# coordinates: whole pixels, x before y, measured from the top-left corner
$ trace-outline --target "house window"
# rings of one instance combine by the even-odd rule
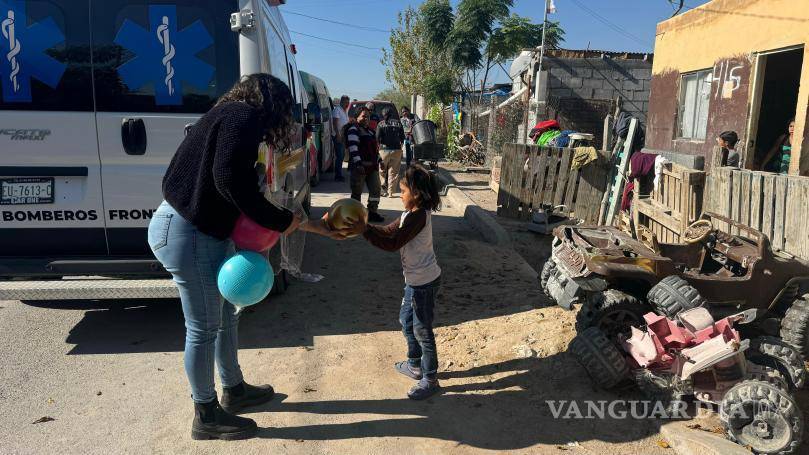
[[[683,74],[681,78],[679,104],[679,126],[678,137],[685,139],[706,140],[709,101],[709,97],[711,89],[711,70],[704,70],[692,73]]]

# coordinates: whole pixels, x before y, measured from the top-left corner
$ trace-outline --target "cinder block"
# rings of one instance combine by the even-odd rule
[[[600,89],[604,87],[604,80],[600,78],[591,78],[587,79],[583,79],[583,87],[587,88]]]
[[[560,98],[564,98],[571,97],[573,93],[571,89],[567,88],[553,88],[549,91],[551,96],[555,96]]]
[[[575,72],[576,76],[586,80],[588,78],[594,77],[593,76],[593,70],[588,66],[586,67],[579,67],[575,68]]]
[[[582,98],[583,99],[592,99],[593,97],[593,89],[580,87],[580,88],[573,89],[573,93],[578,97]]]
[[[649,91],[647,90],[638,90],[634,91],[634,100],[643,101],[648,101],[649,99]]]
[[[593,95],[593,99],[611,100],[616,97],[614,89],[609,88],[607,89],[595,89]]]
[[[582,78],[578,77],[569,77],[571,78],[564,79],[562,80],[563,84],[569,88],[574,89],[574,90],[582,87]]]
[[[633,81],[629,79],[627,79],[623,81],[623,89],[626,90],[642,90],[643,86],[642,81]]]
[[[558,78],[551,75],[548,79],[549,84],[550,88],[559,88],[563,86],[562,81]]]
[[[643,80],[644,79],[650,79],[651,77],[651,67],[643,69],[634,69],[630,70],[630,74],[637,79]]]

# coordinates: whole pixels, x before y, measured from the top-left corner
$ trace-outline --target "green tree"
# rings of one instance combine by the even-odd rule
[[[406,106],[410,109],[411,100],[411,96],[395,88],[386,88],[377,94],[373,99],[388,101],[392,102],[396,105],[397,109],[401,109],[402,106]]]
[[[409,7],[398,14],[398,26],[392,30],[390,38],[390,51],[384,50],[382,62],[386,67],[386,77],[401,93],[425,95],[429,102],[448,102],[452,99],[454,87],[462,71],[454,65],[446,53],[435,51],[435,47],[429,42],[425,33],[426,26],[419,11]]]
[[[543,24],[533,24],[530,19],[513,14],[509,15],[514,0],[461,0],[454,12],[449,0],[425,0],[417,11],[410,6],[399,14],[398,27],[392,30],[390,40],[391,50],[384,53],[383,62],[387,67],[386,74],[389,81],[403,93],[423,94],[430,104],[450,102],[456,91],[471,92],[479,86],[485,88],[491,69],[516,57],[523,48],[532,48],[541,44]],[[546,46],[554,48],[563,41],[564,32],[557,22],[549,22],[546,37]]]

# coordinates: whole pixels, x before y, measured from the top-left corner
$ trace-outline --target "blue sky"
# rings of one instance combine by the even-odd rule
[[[389,85],[385,78],[385,70],[381,62],[381,51],[328,42],[302,35],[296,32],[377,49],[388,46],[388,33],[353,28],[286,13],[292,12],[377,29],[388,30],[396,25],[398,12],[410,5],[418,7],[422,0],[289,0],[281,9],[298,49],[297,60],[299,69],[307,71],[324,79],[333,97],[345,93],[353,98],[368,99]],[[559,21],[566,32],[564,47],[575,49],[587,48],[605,50],[651,52],[653,48],[656,23],[671,16],[672,9],[667,0],[555,0],[557,13],[550,16],[550,20]],[[513,12],[530,18],[541,23],[543,0],[515,0]],[[507,81],[507,75],[497,70],[494,82]],[[686,4],[693,7],[704,3],[708,0],[687,0]],[[459,0],[452,0],[454,6]]]

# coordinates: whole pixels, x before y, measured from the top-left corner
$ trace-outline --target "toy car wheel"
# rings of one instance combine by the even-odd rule
[[[783,340],[798,349],[804,357],[809,356],[809,295],[805,295],[795,300],[789,308],[781,322],[781,326],[780,333]]]
[[[701,296],[697,290],[681,277],[675,275],[671,275],[663,279],[650,290],[647,296],[649,302],[658,314],[665,316],[669,318],[674,318],[680,312],[702,306],[706,303],[705,299]]]
[[[550,277],[554,276],[558,273],[557,268],[555,261],[550,257],[545,263],[541,272],[540,277],[540,284],[544,294],[549,298],[553,301],[553,299],[547,287],[548,281]]]
[[[626,379],[629,373],[629,367],[623,354],[607,337],[601,330],[596,327],[592,327],[579,333],[571,342],[569,349],[597,386],[607,389],[615,387]]]
[[[720,417],[731,440],[743,446],[749,447],[754,453],[783,454],[796,453],[802,440],[803,424],[801,413],[795,401],[789,394],[766,382],[755,380],[748,380],[737,384],[727,392],[720,406]]]
[[[576,327],[578,332],[591,327],[599,327],[610,339],[615,339],[619,333],[629,336],[631,326],[638,327],[645,325],[643,315],[648,312],[647,306],[634,296],[616,289],[607,289],[607,290],[590,294],[576,316]]]
[[[748,360],[756,364],[766,366],[778,370],[788,382],[791,389],[804,387],[805,382],[806,372],[803,358],[798,350],[783,340],[769,336],[761,336],[751,340],[749,349],[745,353]]]
[[[678,402],[682,402],[683,394],[675,386],[672,377],[655,373],[645,368],[632,371],[633,378],[639,389],[647,398],[655,403],[655,406],[662,405],[666,412],[671,414],[678,409]]]
[[[746,379],[751,380],[756,380],[768,383],[784,391],[788,391],[791,389],[788,381],[782,373],[777,369],[769,366],[757,364],[757,363],[750,361],[747,368],[747,374]]]

